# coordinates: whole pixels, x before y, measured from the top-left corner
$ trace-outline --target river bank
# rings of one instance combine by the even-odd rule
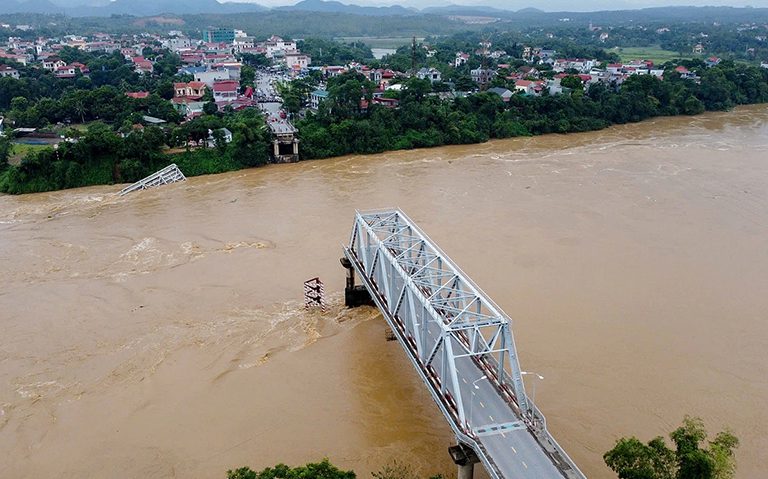
[[[649,75],[630,75],[619,88],[599,82],[582,91],[580,80],[574,78],[574,89],[563,94],[513,95],[505,101],[495,93],[487,92],[445,99],[430,94],[432,87],[429,81],[410,78],[400,92],[396,109],[372,104],[372,97],[362,102],[359,91],[373,91],[374,85],[355,72],[339,75],[328,80],[328,95],[317,112],[298,120],[301,159],[317,159],[437,146],[479,144],[491,139],[534,136],[552,133],[571,133],[597,131],[611,125],[629,124],[652,118],[696,115],[706,111],[724,111],[735,106],[768,102],[768,70],[727,62],[702,70],[696,79],[684,79],[677,72],[667,71],[664,81]],[[221,116],[202,116],[165,132],[152,126],[121,137],[105,125],[93,125],[76,144],[29,155],[19,166],[10,166],[0,174],[0,191],[14,193],[37,192],[94,184],[137,181],[175,161],[187,176],[233,170],[267,163],[271,139],[257,110],[250,109]],[[204,148],[174,156],[162,155],[165,146],[178,146],[190,138],[216,148]],[[224,139],[225,126],[233,132],[229,142]],[[302,99],[287,91],[294,96],[294,104],[301,106]],[[218,140],[209,140],[210,132],[217,132]]]
[[[767,340],[768,198],[768,107],[761,105],[692,117],[663,118],[586,133],[497,140],[482,144],[352,156],[196,177],[183,182],[118,198],[114,185],[0,198],[0,261],[5,265],[0,322],[4,331],[0,365],[0,448],[4,449],[3,474],[20,478],[118,475],[126,478],[215,477],[247,463],[256,469],[284,462],[296,465],[329,457],[333,463],[364,476],[394,458],[411,463],[423,474],[454,471],[447,453],[453,436],[396,343],[384,341],[384,326],[374,310],[345,310],[341,305],[344,282],[340,244],[348,240],[354,209],[398,206],[408,213],[512,318],[522,368],[543,374],[535,395],[554,435],[590,478],[611,478],[600,457],[619,436],[636,435],[644,441],[674,428],[685,414],[701,416],[712,431],[730,427],[743,443],[738,452],[738,479],[761,477],[768,434]],[[301,306],[302,281],[317,275],[323,279],[332,304],[328,315],[307,315]]]

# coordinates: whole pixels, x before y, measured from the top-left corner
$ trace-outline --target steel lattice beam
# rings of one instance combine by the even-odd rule
[[[509,403],[510,416],[517,415],[518,420],[532,430],[542,448],[565,477],[584,477],[546,430],[545,419],[525,393],[523,382],[509,317],[404,214],[398,210],[356,213],[350,244],[345,247],[345,254],[371,294],[414,364],[460,441],[470,445],[495,479],[502,479],[503,473],[485,451],[483,444],[470,424],[465,405],[472,402],[465,395],[473,392],[459,382],[457,363],[470,361],[492,381],[501,397]]]

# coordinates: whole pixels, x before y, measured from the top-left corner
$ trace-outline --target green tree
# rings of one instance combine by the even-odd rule
[[[245,53],[240,55],[241,60],[246,64],[255,67],[264,67],[268,66],[272,63],[269,58],[262,54],[257,54]]]
[[[332,115],[337,119],[345,119],[360,114],[361,108],[361,100],[366,100],[370,103],[375,85],[366,79],[362,74],[355,72],[348,72],[333,78],[328,81],[328,99],[323,103],[329,108]]]
[[[561,79],[561,86],[564,87],[569,88],[573,90],[582,90],[583,86],[582,82],[580,78],[576,76],[571,75],[565,77]]]
[[[218,107],[216,103],[212,101],[209,101],[203,104],[203,112],[207,115],[212,115],[218,112]]]
[[[674,452],[665,446],[663,438],[659,437],[652,440],[646,445],[634,437],[620,439],[612,450],[608,451],[604,456],[605,463],[618,474],[619,479],[674,479],[676,466]]]
[[[13,150],[12,144],[9,138],[5,136],[0,136],[0,172],[4,171],[8,166],[8,160]]]
[[[241,68],[240,83],[243,87],[252,86],[255,79],[255,69],[248,65],[242,65],[244,66]]]
[[[728,431],[720,432],[710,444],[708,450],[701,447],[707,436],[702,419],[685,416],[681,426],[671,433],[670,437],[675,445],[675,451],[669,448],[662,437],[657,437],[645,444],[634,437],[619,439],[614,447],[604,455],[605,463],[622,479],[732,479],[736,468],[734,450],[738,445],[738,439]]]
[[[256,479],[258,474],[249,467],[243,467],[233,470],[227,470],[227,479]]]
[[[24,97],[14,97],[11,101],[10,106],[12,110],[25,111],[29,108],[29,100]]]
[[[248,467],[243,467],[233,470],[227,471],[227,479],[355,479],[356,475],[353,471],[343,471],[334,466],[327,458],[318,463],[312,463],[297,467],[292,468],[283,464],[279,464],[273,468],[267,468],[259,472],[254,471]]]

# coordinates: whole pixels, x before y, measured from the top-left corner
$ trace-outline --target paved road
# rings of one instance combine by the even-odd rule
[[[257,89],[264,93],[268,97],[274,98],[277,94],[270,82],[273,79],[277,79],[279,75],[275,75],[267,73],[260,72],[257,74],[256,83]],[[282,103],[278,102],[263,102],[265,103],[258,103],[268,116],[268,120],[271,117],[279,118],[279,113],[282,108]]]
[[[295,133],[296,129],[287,121],[281,117],[280,113],[282,110],[282,103],[278,102],[259,102],[259,106],[264,112],[266,116],[266,121],[272,131],[277,134],[284,134]],[[256,79],[256,88],[269,98],[277,97],[277,93],[271,84],[271,80],[278,80],[282,76],[263,72],[259,72]]]
[[[458,374],[465,411],[470,426],[494,462],[506,478],[513,479],[524,478],[551,479],[563,479],[563,475],[554,465],[528,429],[524,426],[511,407],[503,399],[488,379],[481,379],[485,374],[470,357],[456,359]],[[440,326],[433,322],[429,322],[427,343],[434,344],[441,332]],[[440,374],[441,368],[441,360],[439,354],[434,361],[435,370]],[[460,345],[453,344],[454,351],[460,351]],[[485,431],[492,427],[497,427],[497,431]],[[431,351],[431,345],[426,348]],[[443,378],[444,382],[450,378]]]

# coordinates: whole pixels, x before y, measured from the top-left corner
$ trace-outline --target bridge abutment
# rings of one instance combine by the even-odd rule
[[[343,256],[340,260],[342,265],[346,270],[345,301],[345,305],[348,307],[356,307],[366,305],[375,305],[368,291],[364,285],[355,285],[355,271],[349,259]]]

